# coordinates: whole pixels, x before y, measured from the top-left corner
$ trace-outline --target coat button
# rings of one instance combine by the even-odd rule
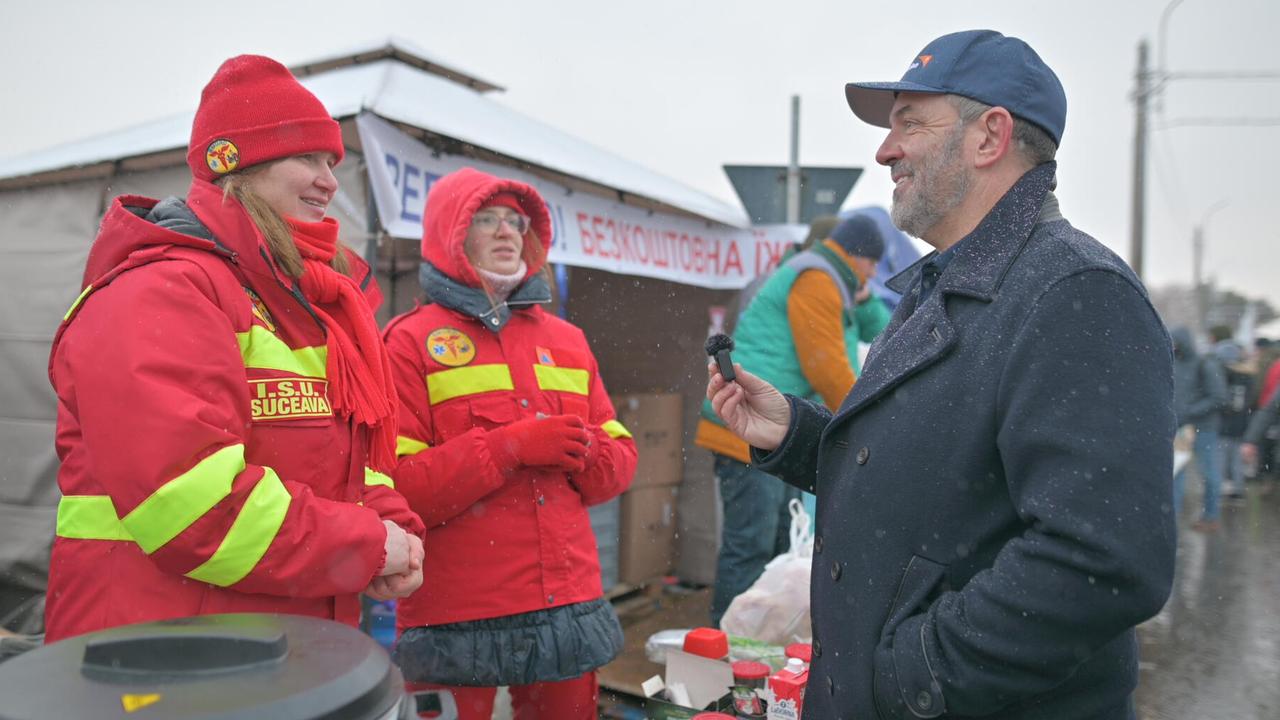
[[[826,679],[829,692],[830,695],[834,695],[835,690],[834,681],[832,677],[828,675]]]
[[[916,700],[917,705],[920,710],[928,710],[931,708],[933,701],[932,695],[927,691],[922,690],[917,693]]]
[[[813,657],[821,657],[822,653],[821,647],[821,643],[815,638],[812,644],[812,653]]]
[[[526,408],[530,405],[528,399],[526,399],[522,398],[521,400],[520,398],[520,403],[521,407]]]
[[[814,539],[814,547],[813,545],[814,552],[820,554],[823,548],[823,535],[817,535]]]
[[[833,581],[838,581],[842,574],[842,565],[837,561],[832,563],[831,570],[831,576]]]
[[[541,495],[537,496],[537,501],[538,505],[545,505],[545,496]]]
[[[555,600],[553,593],[552,595],[547,595],[547,603],[549,604],[553,604]]]
[[[870,452],[867,447],[861,447],[856,454],[856,462],[860,465],[865,465],[869,458]]]

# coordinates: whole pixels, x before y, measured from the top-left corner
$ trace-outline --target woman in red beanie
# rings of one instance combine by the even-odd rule
[[[510,686],[517,720],[596,718],[597,668],[611,660],[621,648],[623,634],[610,604],[603,599],[597,549],[586,508],[618,496],[631,482],[638,454],[630,435],[617,419],[582,331],[537,306],[550,301],[550,290],[542,272],[552,228],[545,202],[531,186],[466,168],[437,180],[426,199],[420,277],[427,303],[392,321],[385,333],[401,407],[396,485],[427,524],[425,571],[432,582],[399,604],[397,658],[411,690],[450,695],[461,720],[490,718],[496,686]]]
[[[81,295],[56,333],[49,372],[59,400],[56,442],[61,490],[47,601],[48,641],[118,625],[190,615],[230,612],[282,612],[357,622],[361,590],[379,599],[406,595],[421,584],[421,522],[392,487],[397,401],[372,311],[381,298],[365,262],[337,242],[338,224],[325,213],[338,188],[332,169],[344,156],[340,128],[317,99],[280,64],[263,56],[238,56],[224,63],[204,90],[186,157],[194,177],[186,200],[123,196],[112,202],[88,257]]]

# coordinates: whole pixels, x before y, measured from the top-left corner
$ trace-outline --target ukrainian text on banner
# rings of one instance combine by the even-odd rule
[[[621,274],[650,277],[710,288],[739,288],[776,265],[787,246],[804,238],[803,226],[773,225],[745,229],[633,207],[585,193],[570,193],[563,186],[515,169],[460,156],[437,153],[380,118],[365,112],[356,119],[379,217],[384,228],[391,236],[414,239],[422,237],[422,211],[428,190],[437,178],[465,166],[532,184],[547,201],[553,221],[553,240],[548,254],[551,262],[601,269]]]

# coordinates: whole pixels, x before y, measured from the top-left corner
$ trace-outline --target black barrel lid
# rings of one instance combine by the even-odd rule
[[[0,720],[106,719],[149,720],[156,718],[219,720],[266,718],[273,720],[378,720],[395,717],[403,692],[403,680],[384,649],[363,633],[340,623],[306,617],[264,614],[227,614],[178,619],[120,627],[67,639],[17,657],[0,666]]]

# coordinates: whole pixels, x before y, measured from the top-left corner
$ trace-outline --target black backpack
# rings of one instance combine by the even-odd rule
[[[1252,399],[1255,393],[1255,376],[1251,373],[1225,366],[1223,368],[1226,382],[1228,402],[1222,410],[1222,418],[1221,435],[1230,438],[1242,438],[1246,433],[1252,411]]]

